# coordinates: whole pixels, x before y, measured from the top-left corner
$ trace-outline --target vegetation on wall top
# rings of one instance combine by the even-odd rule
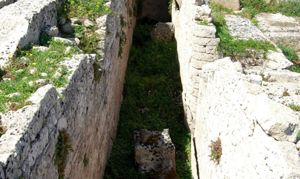
[[[229,56],[233,58],[233,59],[237,59],[241,56],[245,56],[249,51],[250,49],[265,54],[270,50],[274,50],[275,48],[270,42],[266,41],[260,41],[251,39],[247,40],[243,40],[237,39],[231,36],[228,28],[226,24],[225,15],[228,14],[232,13],[232,10],[230,10],[219,5],[212,3],[211,2],[211,7],[213,12],[212,17],[213,15],[213,22],[216,27],[217,31],[217,37],[221,39],[220,40],[218,47],[219,47],[219,51],[225,56]]]

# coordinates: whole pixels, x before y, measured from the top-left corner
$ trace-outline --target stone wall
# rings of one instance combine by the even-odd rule
[[[289,104],[299,104],[299,74],[285,69],[292,65],[277,48],[274,53],[269,51],[262,63],[251,65],[242,65],[242,63],[249,63],[248,59],[242,59],[238,62],[233,62],[230,58],[218,59],[222,57],[217,53],[218,40],[215,36],[216,30],[211,20],[209,7],[202,2],[195,0],[186,0],[181,3],[180,9],[173,7],[172,12],[172,20],[174,24],[183,90],[183,101],[187,124],[192,132],[193,143],[192,150],[192,169],[194,178],[300,178],[300,161],[299,154],[300,144],[296,136],[300,129],[300,113],[289,108]],[[238,16],[226,16],[226,20],[231,35],[236,38],[247,39],[260,36],[268,42],[269,38],[249,21]],[[220,149],[220,153],[213,149],[215,145]],[[220,154],[220,158],[215,157]]]
[[[103,36],[99,44],[103,52],[103,58],[97,60],[95,55],[77,55],[63,62],[70,71],[69,83],[65,88],[56,89],[51,85],[47,85],[40,88],[28,99],[32,105],[27,106],[17,111],[0,114],[2,125],[8,130],[0,137],[0,178],[58,178],[58,167],[54,164],[56,147],[62,147],[62,141],[58,141],[58,136],[62,135],[69,144],[69,154],[65,157],[64,178],[102,178],[106,163],[115,135],[122,96],[122,92],[129,51],[135,20],[133,13],[134,2],[130,0],[123,1],[113,0],[110,4],[112,11],[111,15],[100,17],[97,21],[97,25]],[[13,49],[9,53],[3,52],[0,56],[7,57],[13,54],[16,48],[36,41],[42,28],[46,25],[56,25],[56,13],[59,2],[54,0],[36,1],[23,0],[7,6],[0,10],[1,21],[8,21],[4,24],[9,26],[10,30],[7,28],[1,29],[0,45],[11,44]],[[101,71],[96,67],[95,62],[101,60]],[[97,78],[101,72],[101,79]]]

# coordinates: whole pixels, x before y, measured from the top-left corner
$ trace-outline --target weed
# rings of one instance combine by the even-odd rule
[[[67,159],[69,153],[72,149],[71,142],[70,144],[70,139],[69,135],[65,129],[59,131],[59,133],[56,145],[55,152],[55,157],[54,162],[57,167],[59,176],[59,179],[63,179],[64,177],[64,170],[66,165]]]
[[[289,106],[292,110],[297,111],[299,112],[300,110],[300,105],[290,104]]]
[[[284,96],[290,96],[290,94],[289,94],[287,89],[285,89],[282,95],[282,96],[286,97]]]
[[[298,131],[297,136],[297,141],[299,141],[300,139],[300,131]]]
[[[283,54],[287,57],[287,59],[294,63],[295,63],[295,65],[294,65],[289,69],[294,72],[300,73],[300,68],[299,64],[296,63],[299,63],[300,61],[299,56],[297,54],[295,50],[285,45],[281,44],[279,44],[278,47],[282,50]]]
[[[94,28],[85,31],[83,36],[80,39],[80,41],[79,48],[85,52],[85,53],[90,54],[97,54],[97,46],[100,39],[99,35],[96,33]]]
[[[219,138],[215,141],[211,141],[211,146],[210,144],[211,152],[210,156],[211,160],[213,160],[215,162],[217,163],[215,164],[219,164],[222,154],[222,146],[220,138],[218,137]]]
[[[176,46],[176,42],[154,42],[150,41],[150,34],[151,26],[143,25],[138,25],[135,30],[133,39],[139,39],[133,41],[133,45],[131,49],[124,90],[124,99],[121,108],[119,126],[117,136],[115,140],[110,158],[105,173],[105,179],[122,178],[146,179],[149,177],[139,173],[135,168],[133,144],[133,131],[137,129],[162,130],[169,127],[171,137],[176,147],[176,150],[181,152],[183,157],[177,159],[176,164],[178,174],[181,178],[188,179],[192,178],[190,167],[191,163],[190,158],[190,135],[184,124],[183,114],[181,100],[181,88]]]
[[[278,47],[282,50],[283,54],[287,57],[287,59],[293,62],[295,62],[299,60],[299,58],[295,50],[285,45],[281,44],[279,44]]]

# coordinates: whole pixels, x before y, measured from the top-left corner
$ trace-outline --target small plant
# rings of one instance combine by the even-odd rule
[[[211,152],[210,157],[212,161],[216,162],[216,164],[219,164],[222,154],[222,147],[221,140],[218,136],[218,139],[215,141],[211,141],[211,146],[210,144]]]
[[[287,59],[293,62],[299,61],[299,58],[295,50],[285,45],[281,44],[279,44],[278,47],[282,50],[283,54],[287,57]]]
[[[289,94],[287,89],[286,88],[283,92],[282,96],[284,97],[289,96],[291,95]]]
[[[300,110],[300,105],[290,104],[289,106],[292,110],[297,111],[299,112]]]
[[[70,144],[70,139],[69,135],[65,129],[64,129],[60,131],[59,132],[59,133],[56,145],[55,154],[54,164],[57,166],[59,177],[59,179],[63,179],[64,177],[64,170],[66,165],[67,159],[69,153],[72,149],[71,142]]]

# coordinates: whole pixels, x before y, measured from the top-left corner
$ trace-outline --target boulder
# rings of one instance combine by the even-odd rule
[[[178,178],[176,172],[175,151],[175,147],[171,140],[168,129],[164,129],[163,131],[151,131],[145,129],[134,131],[135,151],[135,162],[137,163],[139,171],[142,173],[147,173],[153,176],[154,178],[165,179],[171,178],[174,179]]]
[[[161,23],[157,23],[151,33],[151,36],[153,40],[158,41],[170,41],[174,39],[174,28],[172,23],[163,23],[159,22]]]

